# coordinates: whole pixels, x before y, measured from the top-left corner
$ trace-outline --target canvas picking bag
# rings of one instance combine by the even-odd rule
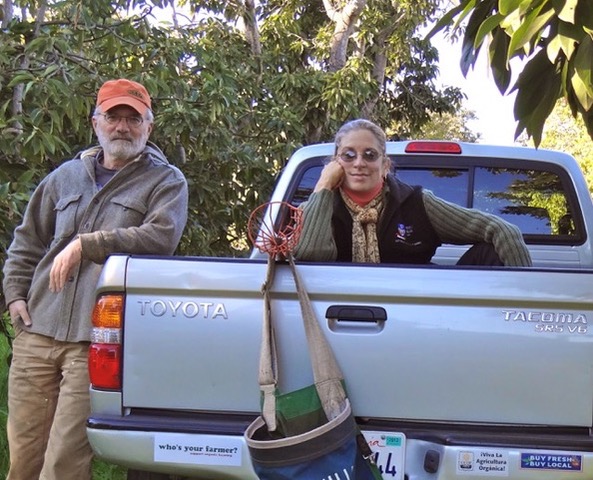
[[[254,469],[261,480],[374,480],[382,478],[378,469],[371,460],[371,452],[355,421],[345,389],[343,377],[330,346],[317,321],[308,295],[297,271],[292,255],[288,253],[288,259],[295,283],[302,315],[313,373],[314,383],[298,390],[282,394],[278,388],[277,353],[271,314],[270,290],[275,270],[275,262],[271,255],[268,264],[267,276],[262,289],[264,300],[264,316],[260,357],[259,381],[262,397],[262,413],[244,432]]]

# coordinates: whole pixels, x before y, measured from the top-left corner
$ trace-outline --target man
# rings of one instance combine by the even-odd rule
[[[9,480],[90,480],[92,453],[86,437],[85,423],[90,411],[87,358],[91,329],[90,317],[94,300],[94,289],[104,261],[111,253],[155,254],[173,255],[187,221],[187,183],[182,173],[168,162],[163,153],[148,140],[154,124],[150,96],[142,84],[124,79],[106,81],[99,90],[92,124],[100,145],[84,151],[49,174],[33,193],[20,226],[15,230],[14,239],[7,253],[3,287],[15,333],[9,380],[7,429],[10,455]]]

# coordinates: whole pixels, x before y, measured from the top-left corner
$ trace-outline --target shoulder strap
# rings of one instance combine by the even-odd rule
[[[314,379],[320,400],[329,421],[344,411],[346,396],[343,384],[343,375],[338,365],[333,352],[318,323],[307,291],[297,270],[293,256],[289,252],[288,259],[295,283],[298,296],[306,334]]]
[[[260,351],[259,376],[258,379],[262,396],[262,416],[267,426],[270,431],[275,431],[277,427],[276,422],[276,396],[275,394],[277,386],[277,354],[273,326],[271,320],[271,310],[270,291],[275,275],[275,260],[271,254],[268,259],[266,278],[262,286],[262,290],[264,302],[264,310],[262,328],[262,337]]]

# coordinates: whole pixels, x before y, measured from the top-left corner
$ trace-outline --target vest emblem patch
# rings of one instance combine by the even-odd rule
[[[401,223],[397,225],[396,239],[400,240],[405,241],[412,236],[413,232],[413,226],[411,225],[405,225]]]

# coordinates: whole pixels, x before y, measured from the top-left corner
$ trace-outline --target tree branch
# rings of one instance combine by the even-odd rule
[[[244,3],[243,21],[245,30],[245,35],[251,47],[252,52],[255,57],[260,58],[262,52],[256,13],[255,4],[255,0],[245,0]]]
[[[334,7],[332,0],[323,0],[324,7],[329,18],[335,24],[328,67],[329,71],[337,71],[344,67],[346,63],[348,42],[355,28],[355,24],[367,3],[366,0],[348,0],[341,9]]]
[[[389,23],[389,25],[381,30],[377,36],[377,40],[375,45],[376,51],[373,57],[373,62],[372,77],[377,82],[378,88],[376,92],[372,97],[365,101],[362,108],[363,116],[366,118],[370,118],[381,94],[381,90],[385,80],[385,73],[387,66],[387,48],[388,40],[395,31],[399,22],[403,19],[405,14],[403,12],[397,19]]]
[[[12,0],[4,0],[3,8],[2,29],[7,28],[9,24],[13,17],[13,4]]]

